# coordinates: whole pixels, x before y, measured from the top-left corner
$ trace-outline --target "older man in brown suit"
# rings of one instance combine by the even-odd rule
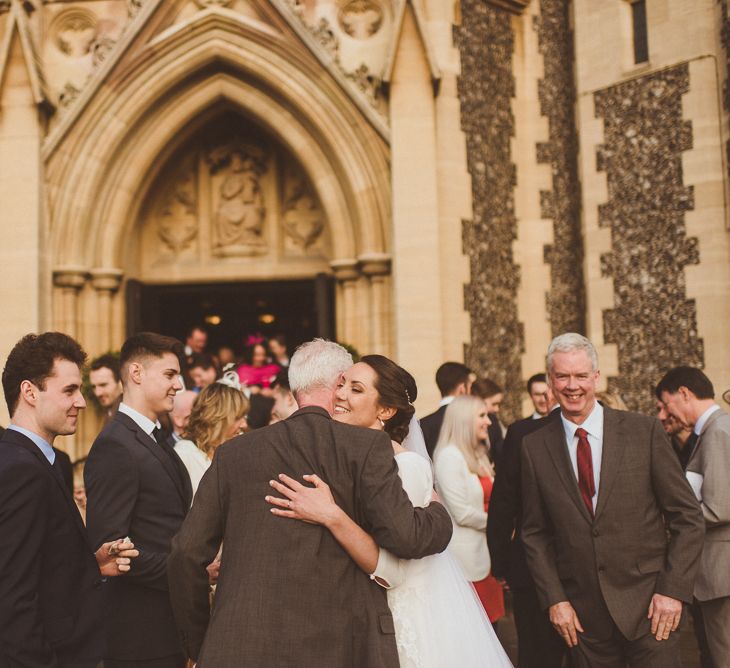
[[[714,389],[711,381],[700,369],[681,365],[669,371],[657,385],[656,394],[668,413],[678,421],[693,430],[685,447],[691,448],[686,471],[700,501],[706,527],[705,539],[700,568],[695,585],[695,595],[702,611],[707,639],[714,668],[730,668],[730,417],[714,400]]]
[[[168,563],[171,597],[185,648],[201,668],[252,666],[385,667],[398,665],[394,629],[384,590],[361,571],[324,527],[298,522],[283,523],[272,514],[264,499],[271,491],[269,481],[282,472],[299,479],[307,472],[326,478],[337,503],[386,549],[403,558],[418,558],[444,550],[451,537],[451,519],[439,503],[415,511],[402,488],[388,435],[379,431],[349,426],[332,420],[336,387],[341,374],[353,363],[348,353],[335,343],[316,340],[299,348],[292,358],[289,373],[290,386],[301,408],[285,421],[234,439],[220,447],[198,490],[190,513],[175,541]],[[214,607],[209,621],[207,567],[223,542],[223,551]]]
[[[690,602],[701,550],[704,527],[701,512],[660,423],[654,418],[602,407],[594,397],[599,376],[596,352],[589,340],[577,334],[564,334],[551,341],[547,358],[549,383],[561,407],[561,417],[523,439],[522,461],[524,508],[522,537],[529,566],[543,607],[549,610],[550,620],[569,646],[575,667],[669,667],[681,665],[676,634],[684,601]]]

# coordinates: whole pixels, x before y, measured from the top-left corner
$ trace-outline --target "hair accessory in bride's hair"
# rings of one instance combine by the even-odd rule
[[[407,401],[410,405],[412,402],[407,388],[405,388],[404,387],[407,400]]]
[[[246,389],[249,389],[242,385],[238,374],[235,369],[235,364],[229,363],[223,369],[222,377],[215,382],[232,388],[242,392],[247,395]]]
[[[263,344],[265,340],[263,336],[259,333],[253,335],[249,335],[245,343],[245,347],[252,347],[259,344]]]

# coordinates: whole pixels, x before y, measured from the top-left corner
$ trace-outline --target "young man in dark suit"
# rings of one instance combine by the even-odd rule
[[[129,338],[121,348],[120,366],[124,398],[112,420],[101,432],[92,446],[84,472],[87,495],[87,524],[92,542],[95,546],[116,535],[128,535],[141,551],[130,574],[111,583],[107,596],[106,633],[108,647],[104,662],[106,668],[181,668],[185,662],[174,621],[167,587],[166,562],[172,537],[178,530],[190,506],[192,494],[190,480],[182,463],[162,432],[158,416],[172,410],[175,393],[183,388],[180,379],[180,359],[183,354],[182,344],[174,339],[151,333],[142,333]]]
[[[490,498],[487,536],[493,576],[509,585],[511,592],[518,642],[519,664],[521,668],[561,668],[567,649],[565,644],[555,632],[539,602],[534,583],[528,569],[521,535],[522,527],[521,454],[522,441],[527,435],[544,427],[548,420],[559,420],[559,411],[550,390],[545,385],[545,404],[546,416],[536,419],[532,416],[514,422],[508,429],[504,440],[500,467]],[[531,391],[539,375],[535,375],[528,382],[528,392],[532,395]]]
[[[0,666],[21,666],[29,668],[95,668],[103,655],[104,642],[101,621],[102,576],[114,576],[129,570],[130,557],[137,556],[132,544],[120,541],[105,542],[94,554],[76,506],[62,474],[57,453],[52,446],[56,436],[73,434],[85,402],[81,392],[81,367],[87,358],[79,344],[65,334],[50,332],[39,335],[29,334],[19,341],[9,355],[2,377],[3,389],[12,421],[0,439]]]
[[[542,607],[548,610],[551,622],[570,649],[574,668],[627,665],[633,668],[655,666],[670,668],[681,665],[677,632],[684,601],[690,603],[700,558],[704,529],[703,515],[660,424],[655,418],[600,406],[595,397],[599,376],[596,351],[589,340],[571,332],[554,338],[547,351],[548,382],[561,407],[559,420],[547,420],[545,426],[525,437],[522,446],[523,540],[528,563]]]
[[[470,369],[463,364],[455,362],[446,362],[439,367],[436,373],[436,382],[442,397],[439,407],[435,412],[426,416],[419,421],[424,437],[429,456],[433,457],[434,450],[438,440],[446,408],[455,396],[470,394],[472,375]]]
[[[389,436],[381,431],[351,426],[333,420],[336,388],[343,372],[353,364],[350,355],[339,345],[319,339],[299,347],[290,362],[289,380],[300,409],[284,421],[236,438],[221,446],[197,491],[195,503],[179,534],[175,537],[168,567],[175,613],[188,653],[203,668],[237,668],[241,666],[315,666],[361,668],[397,668],[398,660],[393,621],[384,590],[356,565],[325,526],[281,520],[271,513],[265,497],[273,492],[269,482],[282,472],[298,479],[305,473],[315,473],[326,479],[338,504],[373,536],[380,545],[401,558],[418,558],[444,550],[450,539],[453,525],[440,503],[414,509],[402,488]],[[214,558],[222,541],[223,548],[214,615],[210,619],[208,578],[203,565]]]

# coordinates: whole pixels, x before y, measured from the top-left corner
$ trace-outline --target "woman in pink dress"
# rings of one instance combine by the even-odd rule
[[[265,342],[264,338],[260,336],[250,336],[246,342],[244,353],[244,363],[238,367],[237,372],[241,383],[251,388],[255,388],[268,389],[276,375],[280,372],[280,367],[276,364],[270,363],[267,357]]]

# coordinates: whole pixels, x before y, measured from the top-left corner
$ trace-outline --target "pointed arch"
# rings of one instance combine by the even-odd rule
[[[360,118],[358,109],[312,57],[281,35],[236,18],[232,13],[203,12],[183,29],[169,29],[145,45],[132,44],[69,131],[48,156],[47,169],[51,215],[51,249],[53,266],[100,267],[125,267],[128,263],[128,243],[147,185],[151,183],[159,165],[207,113],[221,105],[230,105],[269,131],[296,156],[308,172],[324,208],[332,231],[333,261],[356,258],[362,255],[388,252],[388,223],[390,215],[390,190],[387,146],[380,135]]]

